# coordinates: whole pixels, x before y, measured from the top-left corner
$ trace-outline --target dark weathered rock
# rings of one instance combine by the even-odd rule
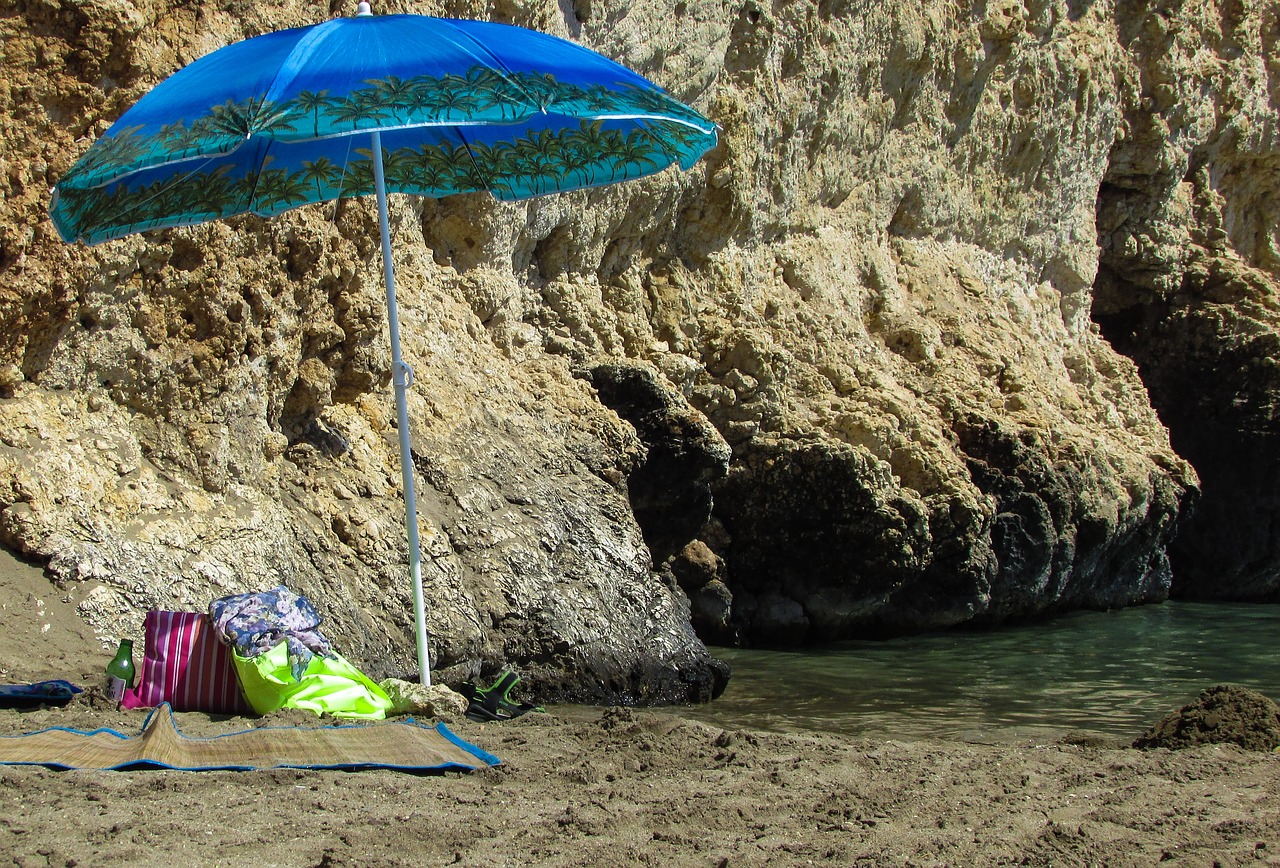
[[[678,583],[686,593],[692,593],[712,582],[723,581],[725,574],[725,565],[722,558],[717,555],[701,540],[694,540],[686,545],[670,563],[671,570]]]
[[[733,620],[746,640],[761,644],[793,644],[842,638],[881,619],[886,603],[902,586],[920,577],[931,551],[926,512],[920,502],[889,488],[874,459],[857,448],[823,443],[795,444],[757,440],[735,463],[730,475],[716,490],[716,513],[731,539],[725,556],[733,599]]]
[[[586,374],[604,404],[633,425],[646,451],[642,462],[627,476],[627,488],[632,508],[656,564],[664,562],[692,540],[710,518],[712,509],[712,484],[725,476],[731,451],[717,430],[678,393],[662,383],[658,373],[649,367],[611,363],[592,367]]]
[[[1184,520],[1170,550],[1174,576],[1173,595],[1188,599],[1280,600],[1280,503],[1274,495],[1280,488],[1280,388],[1280,315],[1275,308],[1275,289],[1260,274],[1236,264],[1208,259],[1191,263],[1182,274],[1180,288],[1158,301],[1149,301],[1117,272],[1107,272],[1100,297],[1106,306],[1097,316],[1109,339],[1138,362],[1152,398],[1170,432],[1172,446],[1196,468],[1203,492]]]
[[[989,605],[977,620],[994,622],[1057,610],[1080,608],[1111,608],[1166,599],[1172,581],[1166,551],[1191,480],[1157,476],[1146,500],[1127,512],[1092,498],[1086,459],[1077,464],[1055,460],[1040,437],[1006,431],[990,420],[970,418],[956,424],[958,444],[978,488],[995,499],[995,513],[988,532],[994,566]]]
[[[698,635],[709,644],[728,645],[737,644],[739,637],[732,623],[733,596],[727,585],[727,568],[723,558],[718,555],[702,540],[694,540],[668,561],[668,567],[674,579],[689,599],[691,622]]]
[[[1098,496],[1082,468],[1048,459],[1048,444],[1029,434],[1006,431],[994,421],[970,417],[955,423],[958,450],[965,456],[973,485],[991,502],[990,514],[976,508],[958,493],[925,504],[895,485],[873,458],[855,448],[753,441],[718,488],[716,512],[730,537],[726,557],[735,624],[747,640],[761,644],[791,644],[933,628],[964,622],[993,623],[1078,607],[1106,608],[1165,599],[1171,576],[1165,550],[1189,480],[1156,474],[1142,501],[1124,510]]]
[[[733,646],[740,643],[740,635],[732,620],[733,602],[732,592],[724,581],[716,579],[688,594],[690,603],[691,623],[700,638],[709,645]]]

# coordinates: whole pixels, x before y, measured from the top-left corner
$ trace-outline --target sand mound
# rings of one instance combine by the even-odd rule
[[[1135,741],[1134,747],[1179,749],[1198,745],[1232,743],[1249,750],[1269,751],[1280,748],[1280,705],[1258,692],[1238,686],[1218,685],[1205,689],[1194,702],[1167,716]]]

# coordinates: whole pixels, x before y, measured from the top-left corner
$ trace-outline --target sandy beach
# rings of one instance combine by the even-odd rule
[[[56,771],[30,766],[0,766],[0,853],[15,865],[219,864],[232,866],[523,865],[1025,865],[1280,864],[1280,754],[1213,744],[1179,751],[1145,750],[1069,736],[1049,743],[987,744],[929,741],[893,741],[722,729],[664,710],[557,708],[498,724],[446,719],[454,733],[502,759],[502,765],[481,772],[416,775],[385,771],[124,772]],[[97,693],[97,675],[109,655],[76,618],[71,597],[60,597],[37,568],[4,555],[0,557],[0,669],[8,684],[62,677],[93,688],[63,708],[0,711],[0,734],[11,735],[57,726],[137,732],[148,712],[116,710]],[[182,733],[200,738],[248,729],[265,721],[187,713],[175,715]],[[332,722],[290,712],[281,722],[321,726]]]

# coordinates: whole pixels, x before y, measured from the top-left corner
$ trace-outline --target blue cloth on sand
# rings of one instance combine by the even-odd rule
[[[66,703],[76,694],[82,692],[82,688],[64,680],[49,680],[30,684],[0,685],[0,707],[30,707],[42,704],[61,705]]]

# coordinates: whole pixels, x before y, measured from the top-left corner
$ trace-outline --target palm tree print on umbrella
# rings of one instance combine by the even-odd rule
[[[573,115],[587,111],[596,117],[633,117],[656,113],[685,118],[696,128],[706,123],[696,112],[664,94],[626,84],[621,91],[598,87],[584,88],[560,82],[551,74],[501,74],[482,66],[463,76],[397,78],[393,76],[341,95],[306,91],[279,105],[260,98],[215,106],[209,115],[190,121],[171,123],[145,134],[142,127],[131,127],[96,142],[61,182],[62,187],[94,187],[137,171],[195,157],[229,153],[254,134],[284,142],[299,142],[346,134],[358,130],[478,122],[488,115],[494,124],[537,113]]]
[[[598,120],[580,122],[576,129],[534,130],[513,140],[469,141],[463,147],[443,138],[438,144],[385,150],[387,189],[431,196],[487,190],[500,199],[518,199],[569,188],[610,184],[640,175],[687,155],[701,154],[706,135],[694,127],[667,126],[662,137],[646,133],[644,125],[626,134]],[[114,228],[97,236],[99,240],[145,229],[187,224],[248,211],[267,217],[312,201],[367,194],[373,190],[371,152],[360,149],[344,168],[322,155],[288,166],[281,157],[273,168],[257,171],[262,162],[247,160],[241,174],[221,162],[214,178],[192,161],[192,171],[171,176],[160,184],[128,179],[97,188],[74,180],[63,183],[58,207],[69,226],[101,226],[110,214]],[[403,96],[424,83],[389,80],[337,99],[310,93],[280,107],[261,102],[218,106],[212,115],[188,125],[169,124],[148,140],[133,127],[99,143],[84,156],[77,171],[92,178],[98,165],[125,160],[134,164],[162,160],[167,163],[192,151],[191,141],[201,135],[221,152],[231,130],[247,131],[269,122],[268,131],[297,135],[299,126],[322,129],[374,120],[384,124],[393,113],[391,95]],[[459,94],[459,90],[443,88],[433,92],[436,96]],[[402,117],[424,110],[415,105],[401,110]],[[495,124],[489,128],[496,136],[504,127]]]

